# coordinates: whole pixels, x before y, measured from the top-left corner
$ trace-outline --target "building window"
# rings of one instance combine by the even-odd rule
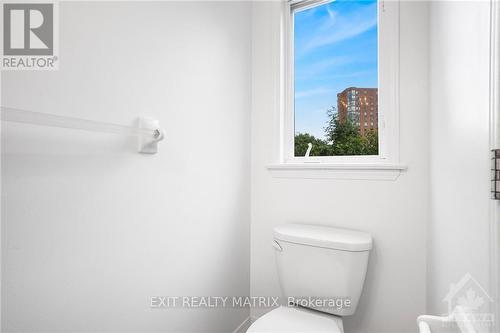
[[[331,163],[353,157],[357,161],[385,162],[396,161],[398,151],[397,104],[397,82],[393,79],[397,73],[399,4],[395,2],[382,3],[376,0],[306,0],[289,2],[288,32],[285,46],[286,72],[284,112],[285,116],[283,157],[285,162],[302,162],[310,146],[308,160]]]

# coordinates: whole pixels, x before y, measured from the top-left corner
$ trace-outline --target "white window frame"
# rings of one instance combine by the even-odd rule
[[[280,94],[281,102],[280,161],[281,169],[288,169],[292,168],[303,169],[307,166],[319,165],[323,169],[334,168],[338,166],[345,170],[352,166],[352,169],[363,169],[402,170],[406,167],[399,165],[399,1],[390,1],[378,0],[378,7],[378,113],[379,155],[340,156],[294,157],[294,61],[294,30],[293,21],[295,12],[322,5],[331,2],[331,0],[296,0],[283,3],[281,26],[281,75]],[[275,168],[280,170],[280,165]]]

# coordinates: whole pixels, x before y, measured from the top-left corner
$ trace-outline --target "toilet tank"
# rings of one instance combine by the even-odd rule
[[[288,302],[320,311],[340,316],[352,315],[356,310],[363,286],[366,274],[369,255],[372,245],[372,236],[366,233],[352,230],[322,226],[293,223],[274,227],[274,245],[278,271],[282,292]]]

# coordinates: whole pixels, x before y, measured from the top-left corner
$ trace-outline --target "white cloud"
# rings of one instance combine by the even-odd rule
[[[313,96],[327,94],[332,92],[333,91],[332,89],[322,88],[315,88],[309,90],[299,91],[295,93],[295,98],[299,99],[300,98],[305,98]]]
[[[297,77],[306,78],[312,76],[316,76],[316,74],[322,73],[326,70],[333,68],[351,63],[355,60],[354,58],[342,57],[333,57],[328,59],[308,64],[305,66],[300,66],[300,70],[296,74]]]
[[[305,45],[304,51],[309,51],[315,48],[328,45],[334,44],[340,41],[354,37],[363,33],[375,27],[377,23],[377,18],[373,14],[376,9],[377,4],[375,2],[373,5],[367,6],[343,16],[329,11],[329,19],[318,29],[318,33]]]
[[[335,21],[336,17],[338,13],[330,8],[331,7],[327,6],[327,10],[329,17],[331,21]]]
[[[377,71],[373,70],[366,70],[364,71],[355,71],[343,74],[339,74],[329,77],[332,78],[338,79],[341,78],[349,78],[366,76],[370,75],[375,75]]]

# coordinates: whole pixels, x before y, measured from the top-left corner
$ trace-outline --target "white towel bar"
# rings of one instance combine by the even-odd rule
[[[147,118],[139,118],[139,127],[134,127],[83,119],[49,114],[4,107],[1,107],[1,120],[5,121],[46,126],[55,127],[76,129],[90,131],[125,135],[138,136],[139,142],[139,152],[144,153],[157,153],[157,143],[165,138],[164,131],[158,125],[158,121]]]

